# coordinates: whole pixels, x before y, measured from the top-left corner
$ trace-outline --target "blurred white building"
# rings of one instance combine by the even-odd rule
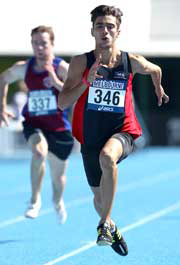
[[[55,46],[56,53],[60,55],[72,55],[84,52],[93,48],[93,39],[90,33],[91,24],[90,19],[90,11],[98,5],[105,4],[114,5],[122,9],[124,14],[122,19],[121,34],[119,41],[120,48],[132,52],[136,52],[151,55],[180,55],[180,30],[179,32],[180,18],[179,14],[180,8],[180,1],[178,0],[114,0],[89,0],[91,1],[79,0],[74,1],[70,0],[63,1],[53,0],[51,3],[43,0],[33,0],[29,1],[19,0],[14,1],[6,0],[1,5],[2,10],[0,19],[1,39],[0,54],[31,54],[31,50],[30,35],[31,29],[39,25],[45,24],[53,27],[56,35]]]

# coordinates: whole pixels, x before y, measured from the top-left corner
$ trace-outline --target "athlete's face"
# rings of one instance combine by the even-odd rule
[[[109,15],[107,16],[101,16],[97,17],[94,24],[91,33],[93,34],[91,35],[95,37],[96,45],[96,47],[103,48],[105,49],[108,48],[112,47],[114,44],[119,35],[120,30],[119,29],[117,23],[116,17],[112,16],[113,15]]]
[[[45,32],[41,33],[34,33],[32,36],[32,42],[31,40],[33,50],[34,52],[35,57],[41,60],[45,60],[52,56],[53,50],[53,45],[51,39],[50,41],[50,37],[49,33]]]

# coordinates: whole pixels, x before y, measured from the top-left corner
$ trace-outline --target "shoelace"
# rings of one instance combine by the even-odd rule
[[[112,242],[115,243],[116,241],[114,237],[116,236],[120,242],[120,239],[121,241],[122,236],[119,230],[117,228],[113,234],[113,238]]]
[[[108,235],[111,239],[112,236],[110,230],[111,229],[107,226],[103,226],[105,225],[101,226],[98,228],[98,235],[107,236]]]

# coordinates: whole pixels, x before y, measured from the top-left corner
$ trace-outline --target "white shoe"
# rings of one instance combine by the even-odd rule
[[[67,218],[67,213],[65,208],[64,203],[62,200],[61,203],[57,205],[55,203],[54,207],[55,205],[55,208],[58,218],[60,224],[64,224],[66,222]]]
[[[29,205],[25,213],[25,217],[30,218],[37,218],[38,215],[41,207],[41,200],[38,200],[37,202],[33,204],[31,202]]]

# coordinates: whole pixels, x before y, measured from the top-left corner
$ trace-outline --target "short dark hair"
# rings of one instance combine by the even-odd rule
[[[92,10],[90,14],[91,14],[91,21],[93,24],[94,25],[96,18],[100,16],[112,15],[112,16],[116,17],[118,25],[118,27],[120,26],[121,22],[121,17],[123,16],[123,12],[120,9],[113,6],[103,5],[99,5],[101,6],[97,6],[96,8]]]
[[[37,27],[33,29],[32,28],[31,34],[31,38],[33,34],[39,33],[43,33],[45,32],[49,33],[50,39],[52,44],[54,44],[54,40],[55,38],[54,33],[52,27],[41,25]]]

